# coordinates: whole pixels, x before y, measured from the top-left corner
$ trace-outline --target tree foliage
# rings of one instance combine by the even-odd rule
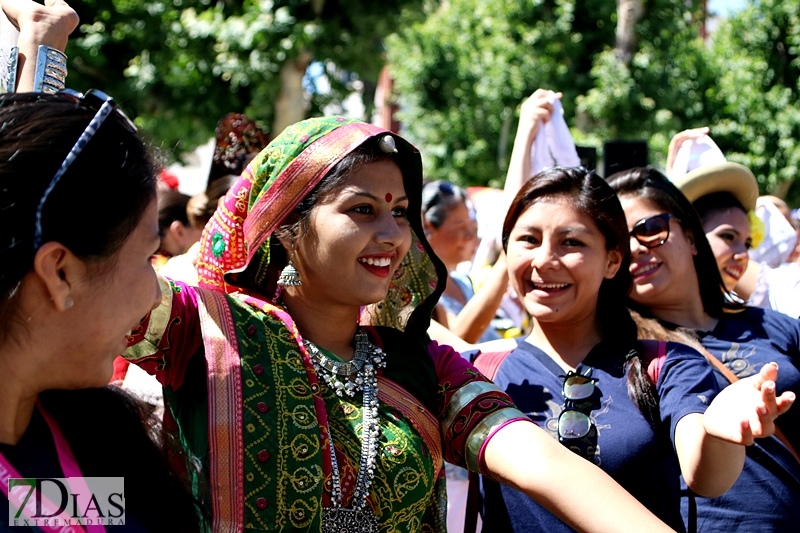
[[[396,22],[403,8],[421,4],[417,0],[234,0],[86,0],[76,7],[83,23],[71,41],[67,52],[70,57],[70,85],[80,88],[101,87],[113,95],[144,129],[170,149],[181,151],[207,140],[219,118],[230,111],[245,112],[269,130],[275,115],[275,103],[281,88],[281,69],[288,62],[302,57],[324,64],[331,86],[330,93],[312,92],[309,96],[307,114],[318,114],[324,105],[341,100],[348,91],[352,80],[360,79],[373,88],[384,61],[383,36],[397,29]]]
[[[784,181],[794,180],[800,166],[798,91],[798,67],[800,0],[752,0],[744,9],[722,22],[706,42],[700,37],[704,18],[701,1],[651,0],[644,2],[644,15],[634,27],[636,48],[629,65],[622,61],[615,46],[616,10],[614,3],[589,0],[451,0],[388,40],[388,50],[402,108],[401,119],[409,134],[427,153],[426,168],[429,176],[467,184],[501,184],[504,173],[503,156],[514,133],[519,102],[539,86],[563,91],[566,116],[577,142],[601,147],[603,141],[615,139],[648,140],[652,164],[663,164],[670,137],[682,129],[708,125],[715,140],[731,160],[744,163],[755,172],[764,191],[785,192]]]
[[[634,28],[639,46],[628,66],[619,61],[615,50],[609,47],[596,54],[591,73],[595,85],[577,99],[579,137],[599,145],[602,141],[615,139],[648,140],[651,164],[663,163],[671,136],[678,131],[691,127],[706,125],[708,113],[708,99],[714,83],[700,29],[702,19],[699,2],[689,3],[666,0],[647,1],[644,17]]]
[[[502,183],[508,151],[513,138],[516,110],[521,100],[541,86],[564,91],[567,116],[573,115],[575,98],[593,85],[589,73],[594,52],[614,42],[613,4],[605,0],[453,0],[433,9],[424,20],[411,24],[387,41],[388,54],[401,108],[399,117],[413,141],[423,147],[427,178],[445,179],[462,184]]]
[[[728,157],[751,168],[758,178],[763,192],[785,192],[800,170],[800,110],[797,105],[800,98],[800,0],[761,0],[749,3],[746,8],[723,23],[715,33],[710,53],[716,83],[712,95],[715,105],[710,121],[713,136]],[[800,190],[793,188],[791,198],[796,206],[800,198]]]
[[[304,114],[318,114],[328,104],[342,101],[355,79],[364,81],[366,103],[371,102],[377,76],[388,55],[401,108],[399,117],[411,139],[423,149],[428,177],[468,184],[499,184],[503,181],[520,102],[540,86],[564,92],[565,113],[578,143],[597,145],[612,139],[648,139],[652,163],[662,163],[670,137],[682,129],[706,125],[729,159],[746,164],[755,172],[764,191],[785,192],[800,168],[800,112],[798,108],[800,0],[751,0],[744,9],[722,22],[707,42],[700,39],[702,17],[701,0],[645,0],[643,14],[633,28],[635,50],[627,63],[616,48],[617,4],[604,0],[286,0],[87,0],[76,5],[83,23],[67,49],[70,60],[70,86],[83,89],[94,86],[107,90],[152,138],[176,154],[208,139],[219,117],[230,111],[244,111],[268,129],[274,122],[287,64],[296,63],[301,74],[309,60],[321,62],[332,89],[327,93],[310,88]]]

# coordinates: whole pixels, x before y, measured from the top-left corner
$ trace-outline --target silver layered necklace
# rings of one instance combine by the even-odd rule
[[[332,473],[331,507],[323,508],[322,527],[323,533],[378,533],[378,520],[368,507],[367,502],[375,470],[380,436],[378,409],[378,387],[377,370],[386,366],[384,359],[385,355],[381,349],[370,342],[366,333],[360,330],[355,335],[355,353],[353,359],[347,362],[336,361],[326,356],[312,342],[304,341],[313,363],[316,374],[340,397],[346,395],[352,398],[358,392],[363,392],[362,427],[362,444],[358,472],[353,493],[353,501],[350,507],[342,507],[341,475],[334,448],[332,435],[329,431],[329,439]]]

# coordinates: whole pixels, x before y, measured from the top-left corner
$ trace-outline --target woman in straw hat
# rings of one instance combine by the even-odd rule
[[[751,224],[758,224],[758,220],[754,213],[758,196],[758,185],[751,171],[742,165],[735,163],[728,162],[699,168],[675,180],[675,184],[692,204],[699,216],[716,261],[727,292],[733,292],[747,270],[749,262],[748,252],[754,245]]]

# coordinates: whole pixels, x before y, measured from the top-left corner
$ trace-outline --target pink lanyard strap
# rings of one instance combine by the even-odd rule
[[[73,494],[90,494],[75,458],[63,434],[57,424],[37,400],[37,408],[48,425],[53,437],[59,461],[63,474],[67,479]],[[105,533],[104,525],[90,525],[86,526],[76,525],[69,515],[63,512],[49,520],[71,525],[44,525],[43,519],[39,519],[38,528],[49,533]],[[0,487],[11,503],[15,504],[16,508],[20,508],[24,500],[25,490],[16,490],[10,494],[8,488],[8,479],[22,477],[4,456],[0,452]],[[42,508],[48,515],[59,508],[42,496]],[[22,513],[29,520],[35,505],[33,499],[29,499],[27,504]]]

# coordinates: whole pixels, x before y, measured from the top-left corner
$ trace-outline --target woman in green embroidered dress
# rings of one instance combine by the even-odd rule
[[[401,138],[379,128],[338,116],[301,122],[286,129],[256,158],[223,200],[204,233],[198,272],[202,288],[163,281],[162,303],[131,336],[126,356],[157,376],[165,386],[165,396],[187,450],[208,475],[214,531],[445,531],[443,458],[522,489],[580,531],[664,531],[669,530],[599,470],[563,448],[533,424],[498,390],[452,349],[430,341],[425,333],[447,272],[425,242],[420,220],[421,162],[417,150]],[[567,478],[595,488],[594,496],[575,501],[572,483],[558,483]]]

